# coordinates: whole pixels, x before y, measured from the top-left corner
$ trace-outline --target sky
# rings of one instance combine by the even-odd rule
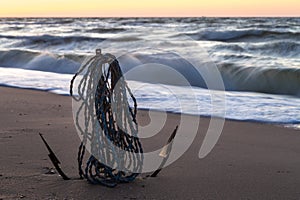
[[[215,16],[216,17],[227,16],[231,17],[266,16],[300,16],[300,0],[1,0],[0,9],[0,17],[199,17],[204,16],[211,17]]]

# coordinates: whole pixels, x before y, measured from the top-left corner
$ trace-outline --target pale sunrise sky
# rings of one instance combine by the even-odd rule
[[[170,16],[179,17],[183,17],[220,16],[245,16],[300,16],[300,0],[2,0],[0,7],[0,17],[166,17]]]

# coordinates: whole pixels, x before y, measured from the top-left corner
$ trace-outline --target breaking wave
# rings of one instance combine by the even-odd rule
[[[223,79],[226,90],[235,91],[247,91],[268,93],[275,94],[283,94],[296,96],[300,96],[300,68],[282,68],[240,67],[233,64],[228,64],[225,63],[217,65]],[[204,79],[190,63],[183,59],[173,55],[163,54],[153,55],[137,54],[122,56],[118,58],[120,62],[127,79],[152,83],[158,83],[174,85],[181,85],[181,82],[175,77],[170,76],[169,71],[165,70],[164,66],[168,66],[186,78],[192,86],[207,88]],[[7,51],[0,51],[0,66],[35,70],[60,73],[65,74],[74,74],[81,65],[85,58],[84,55],[67,54],[63,55],[55,54],[47,52],[40,52],[17,50],[11,50]],[[158,70],[160,75],[167,78],[162,79],[157,76]],[[149,63],[156,63],[161,65],[145,65],[143,65]],[[138,66],[133,73],[126,73]]]

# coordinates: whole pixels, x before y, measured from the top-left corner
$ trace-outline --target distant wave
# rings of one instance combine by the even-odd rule
[[[92,37],[86,36],[55,36],[51,35],[31,36],[22,36],[4,35],[0,35],[0,40],[1,38],[14,40],[13,48],[17,48],[21,47],[23,48],[25,46],[29,48],[42,49],[48,48],[48,47],[52,48],[56,46],[58,49],[61,48],[66,48],[67,44],[68,45],[74,46],[71,48],[73,48],[79,45],[80,46],[95,46],[95,44],[99,44],[107,39],[107,38]],[[141,38],[134,36],[127,36],[125,35],[121,36],[114,37],[108,40],[114,42],[128,42],[141,40]]]
[[[231,52],[237,53],[239,53],[235,55],[243,55],[243,53],[250,53],[262,55],[280,56],[285,57],[295,57],[299,58],[300,52],[300,43],[296,41],[290,41],[281,40],[277,41],[267,42],[248,44],[247,45],[241,44],[234,44],[230,43],[224,44],[218,44],[214,46],[214,51],[211,50],[211,52],[226,51],[229,56],[228,51],[233,51]]]
[[[289,57],[295,57],[299,58],[300,52],[300,44],[299,42],[291,41],[278,41],[274,42],[271,42],[262,44],[258,44],[249,46],[248,50],[258,52],[264,52],[264,54],[276,55],[280,56]]]
[[[46,35],[36,36],[24,36],[4,35],[0,35],[0,38],[11,39],[17,40],[21,40],[20,44],[21,43],[23,45],[33,45],[46,44],[50,46],[55,45],[62,45],[70,43],[74,43],[76,42],[81,43],[85,41],[92,42],[101,42],[105,40],[105,38],[96,38],[84,36],[58,36],[50,35],[44,34]]]
[[[66,24],[70,24],[75,22],[76,20],[76,18],[0,18],[0,23],[10,24],[13,25],[26,24],[43,25],[49,25]]]
[[[227,44],[218,44],[214,46],[214,51],[225,50],[227,51],[242,52],[246,51],[245,48],[238,44],[235,44],[229,43]]]
[[[287,31],[283,32],[279,31],[268,30],[260,29],[262,30],[256,29],[250,29],[248,30],[240,30],[218,31],[202,31],[193,33],[189,33],[185,34],[196,40],[220,41],[228,42],[235,41],[235,42],[240,41],[266,41],[269,37],[273,39],[277,38],[278,39],[294,39],[299,41],[300,39],[300,33],[298,32],[293,32]]]
[[[85,30],[85,32],[98,33],[117,33],[127,30],[123,28],[106,28],[102,27],[104,28],[94,28]]]

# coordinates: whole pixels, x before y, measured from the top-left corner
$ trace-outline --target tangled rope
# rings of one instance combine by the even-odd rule
[[[110,187],[114,187],[119,183],[133,181],[142,169],[143,157],[143,150],[138,135],[138,128],[136,119],[137,109],[137,105],[136,100],[124,79],[120,66],[116,58],[110,54],[102,54],[100,49],[96,49],[96,55],[87,61],[74,76],[71,82],[70,89],[70,93],[73,98],[78,104],[75,121],[76,127],[81,134],[82,141],[79,147],[78,160],[79,174],[81,178],[86,178],[90,183],[97,184],[101,184]],[[90,145],[91,155],[86,163],[85,169],[83,171],[83,162],[87,144]],[[77,89],[78,96],[73,95],[73,87],[75,78],[80,75],[82,76],[78,84]],[[129,103],[130,100],[133,104],[132,109]],[[129,100],[127,96],[131,96]]]

